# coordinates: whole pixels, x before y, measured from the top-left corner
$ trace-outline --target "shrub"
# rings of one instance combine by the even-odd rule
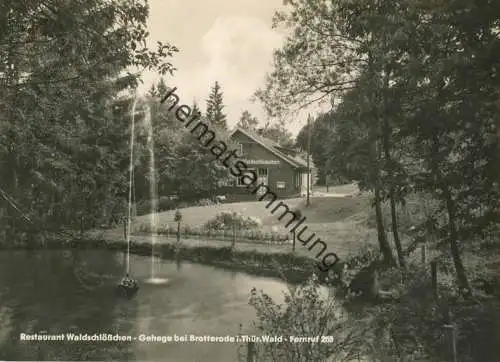
[[[135,207],[137,215],[142,215],[149,214],[151,211],[151,205],[149,201],[150,200],[145,200],[137,202]]]
[[[195,206],[211,206],[215,204],[214,201],[205,198],[197,201]]]
[[[250,305],[254,307],[257,313],[257,320],[255,325],[262,335],[299,336],[319,336],[319,343],[290,343],[286,340],[282,343],[267,343],[257,344],[257,361],[314,361],[333,360],[337,361],[353,359],[359,355],[357,345],[363,342],[362,328],[343,316],[341,303],[331,294],[325,296],[317,278],[314,274],[305,284],[297,287],[290,287],[285,296],[284,303],[278,304],[268,295],[253,288],[251,292]],[[329,342],[321,343],[323,336]],[[307,332],[303,331],[307,325]]]
[[[259,219],[251,217],[247,217],[240,213],[234,212],[221,212],[212,219],[205,224],[205,228],[213,230],[227,230],[232,229],[235,227],[239,229],[253,229],[261,226],[261,222]]]
[[[192,203],[186,202],[182,201],[184,202],[179,202],[177,207],[178,209],[190,207],[195,205]]]
[[[178,203],[178,200],[172,198],[172,197],[163,196],[159,198],[158,203],[158,210],[159,212],[171,210],[175,208],[177,203]]]

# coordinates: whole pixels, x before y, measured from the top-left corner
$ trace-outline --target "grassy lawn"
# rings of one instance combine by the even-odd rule
[[[328,191],[327,193],[326,186],[313,186],[312,191],[313,194],[318,194],[333,195],[338,194],[336,195],[356,194],[359,190],[356,184],[347,184],[347,185],[331,186],[329,186]]]
[[[275,225],[279,225],[280,221],[276,217],[272,215],[269,209],[266,209],[267,202],[252,201],[254,202],[248,202],[221,204],[197,207],[190,207],[181,209],[183,217],[182,222],[187,225],[194,226],[201,226],[221,212],[239,212],[249,217],[255,217],[261,220],[265,227],[271,227]],[[170,224],[175,224],[174,219],[175,211],[165,211],[157,214],[159,225]],[[294,208],[303,203],[303,199],[289,199],[284,201],[290,208]],[[151,219],[150,215],[143,215],[136,218],[135,224],[144,224],[149,223]]]
[[[357,213],[364,212],[368,206],[365,196],[329,197],[325,196],[311,197],[311,205],[307,208],[305,198],[287,199],[282,201],[291,209],[299,208],[307,218],[307,223],[328,223],[343,220]],[[261,220],[265,230],[282,226],[287,222],[278,220],[280,213],[279,209],[274,215],[270,212],[278,202],[266,209],[267,201],[254,201],[250,202],[245,202],[222,204],[207,206],[190,207],[181,209],[183,217],[183,224],[194,226],[201,226],[221,212],[239,212],[249,217],[255,217]],[[156,214],[160,225],[169,224],[175,224],[174,219],[175,211],[167,211]],[[136,225],[149,223],[151,219],[150,215],[143,215],[136,218],[135,223]],[[341,189],[344,193],[346,186],[340,186]]]
[[[328,245],[328,251],[337,253],[340,257],[344,256],[375,240],[376,231],[367,226],[366,220],[370,209],[368,196],[355,194],[347,196],[339,196],[343,194],[352,194],[354,189],[348,185],[337,188],[330,188],[332,195],[326,195],[312,197],[310,206],[306,207],[304,198],[283,200],[291,209],[299,208],[307,219],[302,225],[307,225],[308,229],[303,233],[303,238],[307,238],[312,231]],[[221,212],[240,212],[247,216],[259,218],[263,222],[262,231],[285,230],[286,220],[278,221],[279,211],[272,215],[271,208],[266,209],[267,202],[260,202],[256,201],[197,207],[182,208],[183,224],[191,226],[201,226]],[[256,250],[268,252],[284,252],[291,251],[291,245],[268,245],[239,242],[237,248],[245,250]],[[206,240],[193,238],[183,239],[186,245],[202,245],[225,246],[230,245],[230,241]],[[174,211],[166,211],[158,214],[159,225],[174,224]],[[314,256],[316,250],[310,251],[298,242],[296,250],[299,254]],[[144,215],[139,217],[134,221],[134,225],[150,223],[150,215]],[[159,242],[173,242],[173,239],[169,239],[159,236]],[[116,230],[109,235],[122,235],[122,230]],[[145,242],[151,239],[146,236],[138,236],[133,239],[143,238]]]
[[[341,258],[357,250],[361,247],[376,240],[376,231],[368,227],[365,222],[368,216],[370,210],[369,197],[364,195],[359,196],[339,197],[315,197],[311,199],[311,206],[302,208],[303,215],[307,218],[303,225],[307,225],[309,230],[313,232],[328,245],[328,250],[337,253]],[[314,251],[309,251],[303,246],[298,247],[310,255]]]

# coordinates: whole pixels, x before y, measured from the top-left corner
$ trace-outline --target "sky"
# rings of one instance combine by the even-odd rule
[[[258,103],[251,102],[250,98],[256,90],[264,85],[266,73],[272,70],[272,53],[283,44],[285,36],[271,28],[273,13],[282,6],[282,0],[154,0],[150,0],[150,15],[148,25],[151,45],[158,41],[167,42],[178,47],[180,51],[170,60],[177,69],[173,76],[166,76],[165,80],[168,86],[177,87],[177,93],[184,103],[190,105],[195,99],[203,110],[211,87],[216,79],[221,84],[229,127],[235,126],[243,110],[247,109],[263,123],[267,120],[262,106]],[[288,130],[296,135],[307,119],[306,113],[287,121]],[[143,76],[144,84],[141,91],[147,90],[153,82],[159,80],[158,75],[148,73]]]

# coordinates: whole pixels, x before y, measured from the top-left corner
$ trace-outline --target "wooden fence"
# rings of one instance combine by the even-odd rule
[[[178,228],[177,225],[165,225],[157,228],[157,233],[168,238],[176,238],[181,239],[186,238],[197,239],[220,240],[224,240],[237,242],[239,241],[255,243],[270,244],[291,244],[294,237],[293,233],[283,232],[266,232],[258,230],[249,230],[233,228],[233,229],[214,230],[202,228],[195,228],[184,226]],[[151,229],[148,227],[134,227],[134,233],[150,233]]]

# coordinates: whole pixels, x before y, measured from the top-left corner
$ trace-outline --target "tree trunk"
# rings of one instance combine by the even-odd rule
[[[445,199],[449,222],[448,221],[449,235],[450,251],[452,256],[457,278],[457,282],[459,287],[463,293],[467,296],[471,294],[471,290],[463,262],[461,258],[460,250],[458,244],[458,233],[456,227],[456,219],[455,204],[452,198],[448,187],[443,184],[441,188],[443,192]]]
[[[440,172],[438,163],[433,158],[432,162],[432,166],[439,188],[443,193],[446,209],[448,216],[448,226],[450,250],[453,261],[457,279],[458,286],[466,296],[471,294],[471,291],[464,265],[461,258],[461,254],[458,245],[458,232],[456,226],[456,209],[454,201],[453,201],[449,187]],[[433,141],[432,150],[434,155],[439,154],[439,141],[437,131],[433,137]]]
[[[393,173],[393,161],[391,155],[391,128],[388,117],[388,111],[389,107],[387,97],[387,91],[389,88],[389,83],[390,69],[387,67],[384,75],[384,85],[382,92],[384,110],[383,119],[384,124],[382,134],[382,146],[384,149],[384,153],[386,164],[386,170],[389,175],[389,197],[391,208],[391,219],[392,233],[398,256],[399,265],[404,268],[406,265],[403,249],[401,245],[401,239],[399,238],[398,221],[396,206],[395,191]]]
[[[496,126],[497,146],[497,158],[496,162],[498,163],[500,160],[500,118],[497,118]],[[497,176],[498,180],[497,181],[498,191],[498,195],[500,195],[500,166],[497,170]],[[497,212],[497,220],[500,225],[500,203],[498,203]],[[499,97],[496,103],[496,105],[499,109],[500,111],[500,90],[499,93]]]
[[[397,209],[395,192],[395,188],[393,184],[392,174],[392,158],[390,154],[390,129],[389,124],[387,119],[385,117],[384,121],[383,142],[382,141],[386,163],[388,167],[387,171],[389,175],[391,185],[389,187],[389,195],[391,214],[391,227],[398,257],[399,265],[404,268],[406,265],[404,254],[400,238],[398,228]]]
[[[385,227],[384,225],[381,205],[380,188],[377,184],[374,191],[375,195],[375,209],[376,217],[377,231],[379,246],[383,256],[385,263],[389,265],[396,265],[396,262],[392,253],[392,251],[385,232]]]
[[[372,143],[372,149],[370,153],[372,155],[371,166],[371,170],[374,183],[374,203],[376,218],[378,241],[381,253],[382,253],[384,261],[387,265],[396,265],[396,264],[385,230],[382,208],[381,186],[379,162],[377,155],[380,154],[377,152],[376,139]]]
[[[406,261],[404,255],[404,253],[399,235],[398,226],[397,213],[396,206],[396,202],[393,196],[393,188],[391,187],[390,195],[391,221],[392,230],[394,241],[396,247],[399,264],[402,268],[406,268]]]
[[[380,171],[381,148],[377,144],[380,139],[380,126],[381,126],[379,113],[374,106],[376,102],[373,96],[373,91],[376,87],[372,87],[372,92],[370,92],[370,96],[367,96],[367,104],[371,113],[375,115],[370,119],[369,130],[370,154],[371,158],[370,163],[372,181],[374,185],[374,198],[378,239],[380,250],[383,256],[384,263],[391,266],[396,265],[396,262],[386,235],[381,205],[382,201],[381,193],[382,189],[381,182],[381,169]],[[376,73],[373,68],[373,59],[372,54],[368,54],[369,70],[372,80],[376,78]]]
[[[376,216],[377,233],[380,250],[383,256],[384,262],[388,265],[396,265],[396,261],[393,254],[386,234],[382,211],[381,180],[379,161],[380,156],[379,147],[377,147],[377,128],[374,120],[370,128],[371,134],[370,136],[372,140],[370,153],[371,157],[371,167],[372,179],[374,183],[374,204]]]

